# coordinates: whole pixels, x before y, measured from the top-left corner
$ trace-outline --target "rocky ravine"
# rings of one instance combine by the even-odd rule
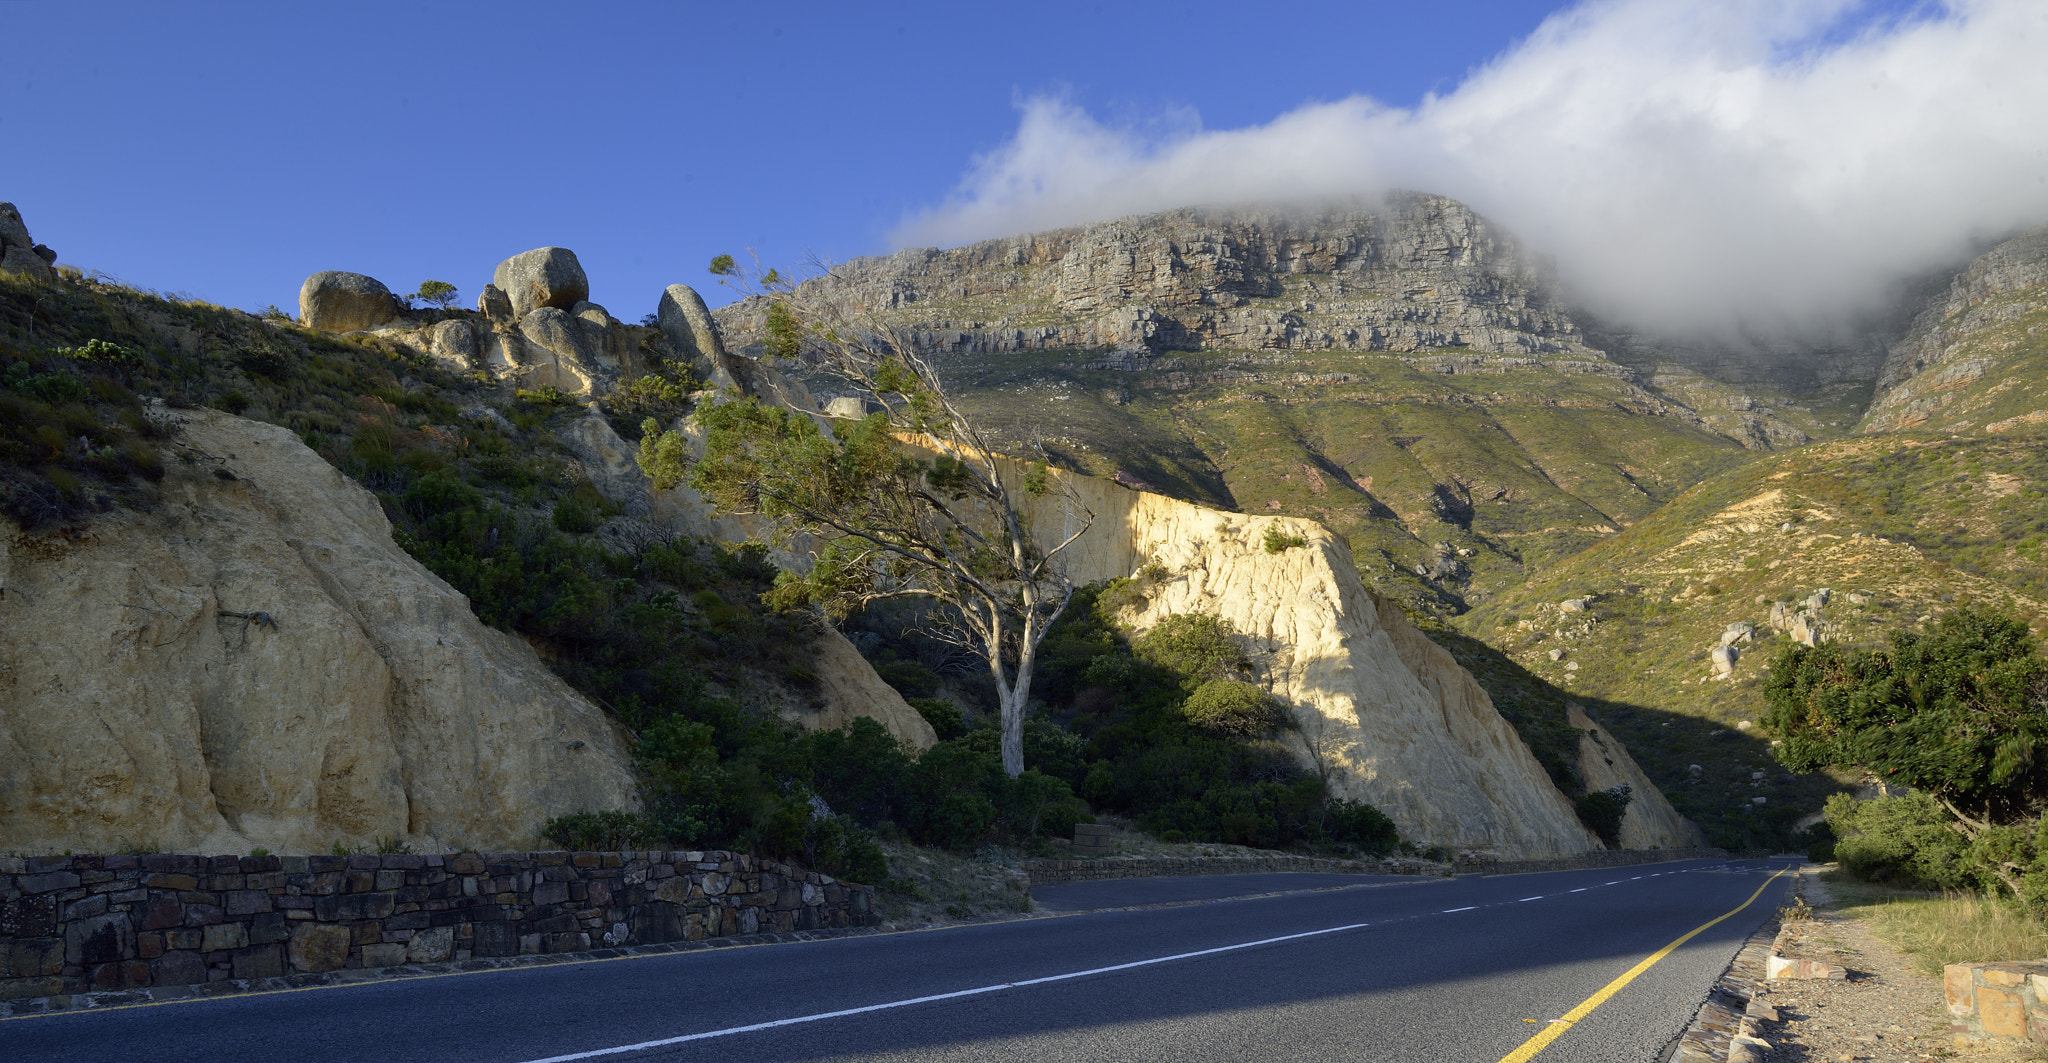
[[[156,511],[112,513],[79,539],[18,534],[11,522],[0,524],[0,834],[10,851],[323,851],[395,837],[421,847],[515,848],[527,845],[541,821],[573,810],[630,808],[636,800],[624,738],[607,715],[556,677],[522,641],[478,622],[465,599],[396,546],[377,501],[281,428],[204,410],[184,415]]]

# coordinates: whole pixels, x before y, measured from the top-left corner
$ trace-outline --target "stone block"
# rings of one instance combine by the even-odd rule
[[[0,942],[7,962],[0,975],[18,978],[30,978],[60,975],[65,965],[65,942],[63,938],[18,938],[10,942]]]
[[[2026,1015],[2022,994],[2011,989],[1989,986],[1979,986],[1976,991],[1977,1014],[1986,1035],[2019,1038],[2027,1037]]]
[[[109,907],[109,899],[105,894],[89,896],[66,905],[63,910],[62,919],[69,921],[105,914]]]
[[[395,899],[386,894],[370,893],[358,893],[323,897],[317,900],[315,906],[316,917],[323,922],[353,921],[382,919],[392,914],[395,907]]]
[[[2009,964],[1986,965],[1979,969],[1983,984],[2005,988],[2012,988],[2024,985],[2029,972],[2029,965]]]
[[[1943,977],[1944,999],[1949,1013],[1956,1018],[1964,1018],[1970,1015],[1974,1009],[1974,964],[1950,964],[1944,966]]]
[[[185,925],[189,927],[201,926],[219,923],[224,919],[224,913],[218,905],[205,903],[186,903],[184,907]]]
[[[57,871],[41,874],[22,875],[16,879],[16,888],[27,894],[35,894],[76,887],[81,883],[79,875],[70,871]]]
[[[406,961],[412,963],[436,963],[447,962],[452,956],[454,945],[454,930],[448,927],[419,930],[406,945]]]
[[[153,983],[157,985],[186,985],[202,983],[208,980],[207,964],[197,953],[180,951],[167,953],[161,957],[150,962]]]
[[[172,854],[152,854],[140,856],[140,870],[152,873],[159,872],[172,873],[196,876],[206,872],[207,866],[205,859],[200,857]]]
[[[168,949],[197,950],[203,937],[202,931],[197,929],[177,929],[166,931],[164,935]]]
[[[569,899],[568,884],[561,882],[542,882],[534,887],[531,896],[531,902],[536,905],[544,905],[564,903]]]
[[[91,971],[94,989],[106,991],[146,987],[151,984],[152,977],[149,965],[141,960],[127,960],[98,965]]]
[[[318,923],[301,923],[295,928],[290,941],[289,956],[292,967],[302,972],[321,972],[339,969],[345,965],[351,944],[351,932],[349,927]]]
[[[286,973],[283,945],[273,943],[250,946],[234,952],[232,962],[233,977],[237,979],[248,979],[281,977]]]
[[[587,932],[574,932],[572,933],[552,933],[545,935],[545,951],[549,953],[587,951],[590,947],[590,938]]]
[[[143,878],[142,884],[149,888],[179,891],[190,891],[198,888],[198,880],[194,875],[166,872],[149,874]]]
[[[141,911],[141,929],[146,930],[160,930],[179,926],[183,924],[184,914],[183,906],[174,896],[158,895],[148,900]]]
[[[484,861],[480,855],[475,853],[460,853],[447,856],[447,869],[453,874],[460,876],[472,876],[482,874],[485,869]]]
[[[224,899],[224,907],[227,915],[247,915],[272,911],[273,905],[270,895],[266,892],[258,890],[237,890],[228,893]]]
[[[516,925],[509,922],[485,922],[475,924],[471,947],[473,955],[479,957],[502,957],[516,955],[520,949]]]
[[[243,948],[248,944],[245,925],[238,922],[208,925],[204,928],[200,951],[206,953]]]
[[[388,869],[375,872],[373,887],[377,891],[395,890],[405,884],[405,871],[401,870]]]
[[[345,857],[314,855],[306,857],[308,871],[315,874],[342,871],[347,868],[349,858]]]
[[[127,913],[116,913],[74,922],[67,926],[65,934],[65,949],[66,963],[75,966],[87,966],[135,958],[134,933]]]
[[[524,955],[541,954],[545,934],[534,933],[519,935],[519,954]]]
[[[59,995],[66,991],[66,979],[60,976],[19,979],[0,979],[0,1001],[23,999]]]
[[[388,942],[362,946],[363,966],[367,968],[379,968],[397,966],[406,962],[407,945],[403,943],[392,943]]]
[[[280,913],[263,913],[252,918],[248,925],[248,938],[251,944],[259,944],[281,942],[288,940],[291,934],[291,927],[285,916]]]
[[[154,959],[162,955],[166,949],[163,935],[155,933],[144,933],[137,936],[137,954],[139,958],[146,960]]]

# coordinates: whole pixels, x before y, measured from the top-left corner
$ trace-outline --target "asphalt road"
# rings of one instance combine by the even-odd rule
[[[1302,891],[1361,885],[1415,884],[1414,876],[1379,876],[1346,874],[1289,872],[1222,875],[1181,876],[1085,881],[1035,887],[1031,895],[1040,908],[1053,911],[1072,912],[1137,905],[1208,900],[1291,891]]]
[[[751,1063],[821,1060],[1246,1060],[1496,1061],[1668,943],[1746,902],[1781,864],[1692,862],[1611,870],[1427,881],[794,944],[725,949],[413,979],[0,1021],[0,1061],[384,1061],[523,1063],[554,1058],[642,1061],[741,1059]],[[1542,1063],[1659,1062],[1742,941],[1780,902],[1788,878],[1778,877],[1742,912],[1707,929],[1614,994],[1535,1057]]]

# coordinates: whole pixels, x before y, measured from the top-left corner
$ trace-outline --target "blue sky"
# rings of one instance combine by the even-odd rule
[[[942,202],[975,156],[999,146],[1016,128],[1021,96],[1060,92],[1105,120],[1145,127],[1192,110],[1208,128],[1260,123],[1303,103],[1365,93],[1401,105],[1446,87],[1535,27],[1556,3],[1511,1],[1404,3],[1194,4],[447,4],[93,5],[1,2],[0,151],[8,160],[0,197],[17,203],[35,235],[73,264],[238,307],[291,306],[304,275],[325,268],[366,272],[403,291],[430,277],[455,282],[469,301],[501,257],[548,243],[575,249],[592,278],[594,298],[629,320],[653,308],[663,285],[681,280],[709,290],[704,265],[713,254],[749,246],[784,264],[811,250],[834,259],[889,250],[888,232],[908,213]]]
[[[599,301],[628,321],[652,310],[663,286],[681,280],[725,302],[703,267],[714,254],[756,248],[770,265],[889,252],[899,241],[948,243],[1197,202],[1348,195],[1401,186],[1458,196],[1556,260],[1568,289],[1598,311],[1654,328],[1826,326],[1878,307],[1900,280],[1952,265],[1993,239],[2048,220],[2048,7],[2037,0],[1468,0],[1330,3],[783,5],[597,4],[83,5],[0,1],[0,157],[8,161],[0,192],[64,261],[141,285],[250,309],[293,305],[302,278],[323,268],[368,272],[403,293],[429,277],[457,284],[467,305],[502,257],[550,243],[577,251]]]

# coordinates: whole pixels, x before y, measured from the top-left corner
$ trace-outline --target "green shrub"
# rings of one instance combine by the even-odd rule
[[[661,834],[646,818],[636,813],[620,811],[585,811],[558,816],[546,822],[539,830],[542,841],[568,851],[618,851],[643,849],[656,842]]]
[[[1288,549],[1307,546],[1307,541],[1303,536],[1285,534],[1279,531],[1277,527],[1270,525],[1264,531],[1262,541],[1263,549],[1268,554],[1277,554]]]
[[[1631,796],[1631,788],[1625,784],[1600,791],[1593,791],[1580,795],[1574,802],[1578,818],[1610,848],[1618,848],[1620,844],[1620,831]]]
[[[1278,701],[1260,686],[1234,679],[1213,679],[1204,683],[1189,695],[1181,709],[1188,722],[1203,730],[1220,735],[1248,738],[1267,734],[1280,727],[1284,713]]]
[[[949,700],[937,698],[908,698],[908,702],[932,727],[938,739],[942,741],[959,737],[968,730],[959,709]]]

